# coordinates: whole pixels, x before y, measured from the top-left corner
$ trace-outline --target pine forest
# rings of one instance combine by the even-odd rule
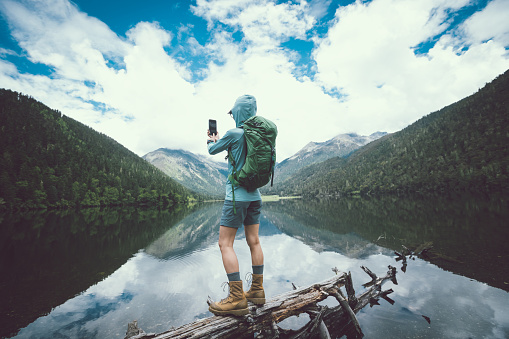
[[[129,205],[146,206],[166,206],[181,202],[195,200],[200,198],[153,166],[109,137],[46,106],[30,97],[8,90],[0,89],[0,207],[9,208],[60,208],[67,207]]]
[[[401,131],[387,135],[361,148],[346,158],[337,157],[324,162],[304,168],[291,178],[273,187],[268,193],[286,195],[323,196],[393,194],[417,193],[422,194],[440,194],[450,192],[508,192],[509,182],[509,70],[475,93],[475,94],[422,118]]]

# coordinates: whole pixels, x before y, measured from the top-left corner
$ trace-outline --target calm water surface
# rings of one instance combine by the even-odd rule
[[[410,199],[406,198],[348,199],[330,202],[297,200],[265,203],[260,229],[261,240],[265,256],[265,287],[269,297],[292,289],[292,283],[301,286],[324,280],[333,275],[332,267],[351,272],[357,294],[363,291],[362,284],[371,279],[359,268],[364,265],[380,276],[386,273],[389,264],[398,268],[398,286],[388,281],[383,289],[393,288],[394,306],[381,299],[379,306],[364,308],[357,316],[366,338],[509,338],[509,312],[508,235],[509,208],[507,200],[458,197],[454,199]],[[21,215],[0,215],[3,236],[0,240],[2,274],[0,288],[2,295],[0,337],[37,338],[124,338],[128,322],[136,319],[145,332],[161,332],[197,319],[211,316],[206,303],[208,294],[215,300],[225,297],[220,285],[226,280],[217,243],[221,204],[214,203],[168,211],[118,209],[33,213]],[[432,241],[433,247],[427,259],[415,258],[403,266],[394,253],[404,247],[413,248]],[[241,229],[235,244],[243,276],[250,271],[250,254]],[[306,316],[289,318],[280,325],[287,328],[298,328],[306,322]],[[429,324],[423,316],[431,318]]]

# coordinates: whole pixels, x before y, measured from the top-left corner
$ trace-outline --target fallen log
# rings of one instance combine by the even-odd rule
[[[350,274],[336,271],[337,275],[322,282],[299,288],[273,297],[260,307],[250,306],[250,313],[244,317],[222,316],[214,316],[192,322],[159,334],[141,333],[129,339],[146,339],[153,338],[157,339],[180,338],[292,338],[330,338],[330,332],[335,337],[340,337],[353,326],[353,337],[362,338],[363,335],[355,315],[360,310],[372,301],[381,297],[385,299],[392,290],[382,291],[381,286],[388,278],[397,283],[395,279],[396,268],[389,266],[389,270],[384,277],[379,278],[371,271],[364,269],[372,279],[369,283],[371,287],[356,297]],[[289,330],[281,328],[277,324],[287,318],[306,312],[310,317],[310,321],[299,330]],[[334,297],[339,302],[338,306],[331,308],[317,304],[324,300],[330,296]],[[341,286],[346,289],[348,300],[341,291]]]
[[[340,290],[338,290],[333,292],[333,294],[336,298],[342,308],[346,313],[350,319],[350,320],[353,324],[356,332],[358,336],[362,337],[364,336],[354,312],[351,308],[347,301],[345,299]]]
[[[354,338],[361,337],[356,334],[355,329],[350,320],[346,315],[346,312],[339,306],[335,306],[337,307],[326,310],[323,319],[330,333],[334,333],[337,338],[347,334],[347,338],[353,337]],[[354,313],[358,313],[362,309],[373,301],[381,297],[386,299],[388,294],[392,293],[392,290],[382,291],[382,284],[388,280],[390,280],[397,285],[396,276],[396,269],[389,265],[389,269],[385,276],[381,277],[376,277],[370,288],[365,291],[360,295],[356,297],[358,301],[356,305],[352,309]]]

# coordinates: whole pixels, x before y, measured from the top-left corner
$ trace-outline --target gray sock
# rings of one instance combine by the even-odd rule
[[[262,275],[263,273],[264,265],[254,265],[256,266],[252,266],[253,272],[253,274],[258,274]]]
[[[233,281],[241,281],[240,274],[240,272],[235,272],[227,274],[228,278],[228,279],[230,282]]]

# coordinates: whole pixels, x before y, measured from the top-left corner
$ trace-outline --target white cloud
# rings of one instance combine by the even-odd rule
[[[308,13],[316,19],[320,19],[326,15],[331,4],[332,0],[312,0],[308,2],[309,6],[309,8]]]
[[[469,18],[465,23],[464,26],[467,36],[467,42],[476,44],[483,41],[493,39],[505,46],[509,46],[509,1],[505,0],[494,0],[489,2],[486,8],[481,12],[476,13]]]
[[[192,36],[193,24],[181,25],[175,36],[156,23],[140,22],[127,32],[117,35],[104,23],[82,12],[66,0],[38,1],[2,1],[0,6],[14,37],[32,62],[49,65],[54,72],[49,76],[22,74],[6,59],[12,52],[2,48],[0,64],[1,86],[25,93],[110,136],[140,155],[162,147],[183,148],[196,153],[206,153],[205,134],[208,118],[216,118],[221,135],[234,124],[226,114],[238,96],[249,93],[257,97],[259,114],[273,120],[279,127],[278,161],[290,156],[310,141],[323,141],[343,132],[371,133],[379,130],[396,131],[428,113],[469,95],[509,67],[509,61],[506,50],[509,28],[503,19],[507,10],[507,2],[496,0],[466,21],[454,34],[448,31],[448,12],[469,4],[466,0],[451,1],[439,0],[431,1],[375,0],[367,4],[360,2],[339,8],[324,39],[313,38],[316,47],[312,55],[316,62],[316,77],[312,79],[300,74],[295,52],[281,48],[280,44],[290,38],[307,39],[313,30],[313,26],[331,3],[326,0],[277,4],[268,0],[221,1],[198,0],[192,11],[206,20],[212,33],[206,45],[202,45]],[[187,47],[191,56],[201,56],[209,62],[199,75],[202,80],[192,82],[194,69],[190,60],[176,59],[175,51]],[[446,32],[426,55],[414,55],[414,46]],[[347,96],[340,101],[324,93],[324,89],[338,89]],[[231,32],[236,30],[242,32],[245,38],[240,42],[234,40]],[[460,52],[463,43],[468,43],[468,51]],[[172,47],[173,39],[178,39],[178,47]],[[491,19],[498,25],[486,25]]]
[[[458,39],[449,34],[444,35],[426,56],[415,55],[413,48],[445,30],[445,14],[451,7],[456,8],[466,5],[468,1],[449,2],[445,1],[430,1],[378,0],[365,4],[358,2],[338,10],[336,14],[336,23],[330,28],[327,36],[314,52],[318,70],[317,78],[327,86],[340,88],[348,97],[345,108],[344,122],[359,127],[355,130],[365,133],[375,130],[395,131],[404,127],[427,113],[438,109],[474,92],[477,88],[509,68],[509,61],[505,56],[504,46],[500,44],[475,42],[468,51],[458,54],[456,43]],[[506,23],[506,33],[509,28]]]
[[[82,80],[83,76],[79,70],[71,67],[75,55],[72,51],[73,44],[88,40],[94,48],[100,51],[109,57],[116,58],[124,52],[125,44],[108,28],[106,24],[97,19],[80,12],[66,0],[32,1],[15,1],[5,0],[1,5],[2,10],[7,17],[12,29],[12,34],[27,53],[31,61],[53,66],[65,77]]]
[[[198,0],[197,5],[192,7],[195,14],[205,18],[208,22],[210,28],[214,28],[215,22],[220,22],[242,31],[247,41],[256,45],[274,47],[280,42],[285,40],[290,37],[305,38],[307,31],[311,29],[314,22],[314,17],[306,13],[308,9],[305,2],[301,4],[284,3],[278,4],[268,0],[253,0],[235,1],[213,0]]]

